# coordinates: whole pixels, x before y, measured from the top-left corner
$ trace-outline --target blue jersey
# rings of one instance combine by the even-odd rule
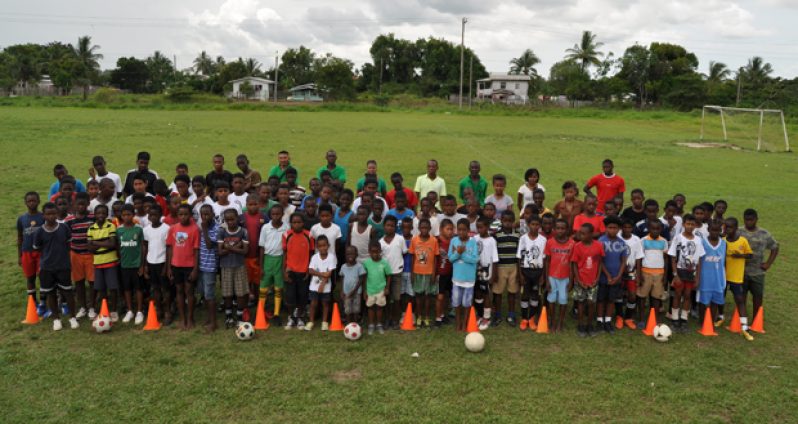
[[[21,250],[24,252],[29,252],[34,250],[33,246],[34,236],[38,229],[43,225],[44,221],[43,214],[39,213],[33,214],[25,213],[18,218],[17,223],[17,229],[22,235],[22,241]]]
[[[340,210],[336,210],[333,215],[333,223],[339,226],[341,232],[341,236],[340,241],[345,245],[348,239],[350,232],[350,219],[353,215],[353,211],[351,210],[342,217],[340,215]]]
[[[705,291],[724,292],[726,281],[725,270],[726,248],[726,240],[720,239],[717,245],[713,247],[707,239],[701,239],[706,254],[700,260],[701,264],[700,281],[699,291]]]
[[[622,238],[618,237],[611,239],[605,234],[597,240],[603,244],[605,254],[603,260],[604,266],[613,277],[618,275],[620,271],[621,263],[625,261],[628,254],[627,251],[627,244]],[[607,279],[604,273],[602,272],[599,278],[599,283],[607,283]]]
[[[414,212],[410,209],[406,208],[404,212],[399,212],[395,209],[390,209],[386,215],[393,216],[397,219],[398,225],[399,226],[400,226],[403,219],[407,217],[408,218],[414,218],[415,216]]]

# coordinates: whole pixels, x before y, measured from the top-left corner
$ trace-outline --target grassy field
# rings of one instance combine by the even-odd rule
[[[798,338],[794,308],[798,298],[794,286],[798,237],[795,230],[798,163],[794,154],[763,154],[725,149],[687,149],[675,143],[697,140],[699,121],[692,115],[664,114],[658,119],[609,119],[521,116],[468,116],[430,113],[175,111],[0,107],[0,173],[8,179],[0,196],[0,327],[0,407],[3,422],[141,421],[200,422],[284,421],[309,422],[517,422],[521,421],[640,422],[798,422]],[[628,330],[590,340],[577,339],[570,321],[567,335],[537,335],[501,327],[486,332],[487,350],[478,356],[464,351],[462,337],[451,330],[391,333],[350,344],[340,334],[302,333],[271,329],[249,343],[238,343],[230,330],[207,335],[200,330],[182,332],[172,328],[149,334],[120,324],[109,335],[94,335],[85,321],[79,331],[52,332],[50,322],[31,327],[19,325],[24,313],[24,283],[15,258],[15,218],[24,211],[23,192],[48,190],[53,164],[61,162],[84,181],[93,155],[104,154],[110,170],[121,174],[133,167],[137,150],[152,152],[151,168],[170,177],[177,162],[187,162],[193,174],[209,172],[212,153],[221,152],[229,158],[246,151],[254,168],[264,171],[276,162],[276,151],[289,150],[304,182],[323,162],[327,148],[335,148],[354,181],[368,159],[377,158],[382,176],[400,170],[410,186],[429,158],[436,158],[452,193],[471,159],[481,159],[484,174],[507,173],[514,192],[528,166],[539,167],[552,204],[564,179],[582,182],[600,170],[600,160],[610,156],[629,187],[643,187],[648,197],[664,200],[677,191],[687,195],[689,206],[705,200],[727,199],[732,217],[753,206],[760,210],[761,222],[781,243],[782,253],[768,277],[766,333],[750,343],[723,330],[718,338],[681,334],[665,345]]]

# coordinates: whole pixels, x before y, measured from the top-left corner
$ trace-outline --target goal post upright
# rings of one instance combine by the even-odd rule
[[[737,107],[729,107],[714,105],[704,105],[702,108],[701,120],[700,137],[701,142],[705,139],[706,125],[706,110],[715,111],[720,115],[724,143],[729,141],[727,122],[727,112],[736,112],[757,113],[759,116],[759,126],[757,130],[756,151],[762,151],[764,136],[764,118],[765,114],[778,114],[781,122],[781,129],[783,134],[785,150],[789,152],[791,149],[789,143],[789,136],[787,130],[786,121],[783,110],[779,109],[743,108]]]
[[[757,150],[757,151],[761,151],[762,135],[763,126],[764,120],[764,111],[760,111],[760,116],[758,133]]]
[[[789,143],[788,133],[787,132],[785,119],[783,109],[780,113],[782,128],[783,130],[785,143],[786,151],[790,152],[791,151]]]

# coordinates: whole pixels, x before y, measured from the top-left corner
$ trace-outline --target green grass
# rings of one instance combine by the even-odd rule
[[[0,172],[8,179],[0,196],[0,247],[0,407],[4,422],[140,421],[207,422],[275,421],[364,422],[377,420],[407,422],[623,421],[628,422],[791,422],[798,419],[798,331],[795,326],[796,233],[798,164],[793,154],[762,154],[724,149],[687,149],[674,143],[696,140],[699,128],[698,116],[667,113],[660,119],[607,119],[603,116],[473,116],[439,113],[392,113],[123,110],[71,108],[0,107],[0,146],[5,157]],[[228,330],[211,335],[167,329],[150,334],[120,324],[109,335],[94,335],[84,321],[80,330],[52,333],[49,322],[31,327],[23,326],[24,286],[15,258],[14,220],[24,209],[22,197],[27,190],[47,191],[53,163],[61,162],[83,180],[93,154],[104,154],[112,171],[122,173],[134,166],[135,152],[148,149],[154,156],[150,167],[169,177],[177,162],[187,162],[193,173],[207,173],[216,151],[230,158],[245,151],[256,169],[264,171],[274,163],[277,150],[289,150],[304,182],[324,161],[324,151],[333,147],[354,181],[368,159],[377,158],[382,175],[400,170],[410,186],[428,158],[438,158],[450,192],[466,172],[469,159],[481,159],[484,174],[507,173],[511,190],[519,185],[525,168],[538,166],[552,205],[564,179],[583,182],[599,170],[601,160],[611,156],[630,187],[644,187],[647,196],[663,200],[678,191],[687,194],[689,206],[703,200],[727,199],[732,216],[751,206],[760,210],[761,224],[780,240],[783,252],[768,277],[766,329],[752,344],[723,330],[718,338],[678,334],[670,344],[659,344],[635,332],[583,341],[570,331],[562,335],[521,334],[504,326],[486,332],[487,350],[477,355],[465,353],[461,336],[448,329],[438,332],[392,333],[350,344],[339,334],[300,334],[272,328],[250,343],[238,343]]]

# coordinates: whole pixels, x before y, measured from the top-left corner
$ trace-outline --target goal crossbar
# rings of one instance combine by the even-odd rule
[[[704,139],[704,126],[706,110],[708,109],[718,111],[720,115],[723,132],[724,141],[728,142],[728,138],[726,125],[724,111],[733,111],[759,113],[760,116],[759,123],[757,145],[757,151],[761,151],[762,139],[762,133],[764,121],[764,113],[770,113],[779,114],[783,133],[786,151],[790,151],[789,140],[783,110],[777,109],[762,109],[750,108],[728,107],[713,105],[706,105],[701,108],[702,110],[700,141]]]

